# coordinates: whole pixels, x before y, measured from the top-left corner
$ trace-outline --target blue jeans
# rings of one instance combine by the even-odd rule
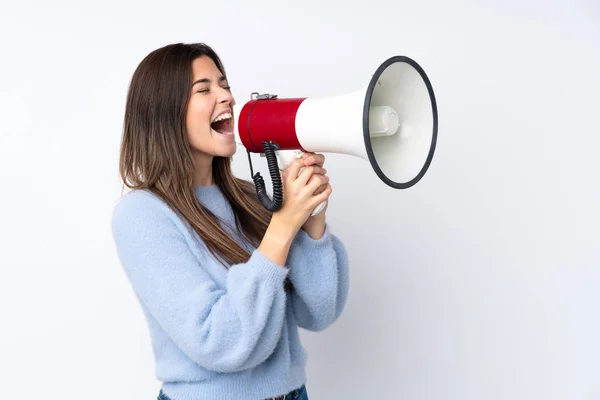
[[[287,394],[272,398],[278,400],[309,400],[307,392],[305,385],[302,385],[300,388],[293,390]],[[161,390],[156,400],[177,400],[170,398],[166,395]],[[272,400],[270,398],[264,400]]]

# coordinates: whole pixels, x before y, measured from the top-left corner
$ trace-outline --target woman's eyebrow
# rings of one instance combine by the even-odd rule
[[[197,84],[202,83],[210,83],[211,81],[211,80],[207,78],[203,78],[196,81],[192,84],[192,87]],[[222,75],[219,79],[219,83],[220,82],[226,81],[226,78],[223,76]]]

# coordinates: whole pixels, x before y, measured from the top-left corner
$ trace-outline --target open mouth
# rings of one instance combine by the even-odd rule
[[[233,118],[230,112],[220,113],[211,123],[211,128],[215,131],[222,134],[229,135],[233,135]]]

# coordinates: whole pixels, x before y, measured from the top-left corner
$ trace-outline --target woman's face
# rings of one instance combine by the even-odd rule
[[[194,60],[192,64],[193,79],[187,111],[186,120],[187,133],[192,150],[196,159],[205,157],[207,162],[212,161],[212,156],[228,157],[234,155],[236,148],[233,132],[233,109],[234,101],[227,82],[211,58],[205,55]]]

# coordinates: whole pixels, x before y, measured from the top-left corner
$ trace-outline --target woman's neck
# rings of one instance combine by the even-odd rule
[[[204,157],[196,157],[196,164],[194,174],[193,182],[194,186],[209,186],[214,184],[213,175],[213,170],[212,166],[213,162],[212,157],[208,158]]]

